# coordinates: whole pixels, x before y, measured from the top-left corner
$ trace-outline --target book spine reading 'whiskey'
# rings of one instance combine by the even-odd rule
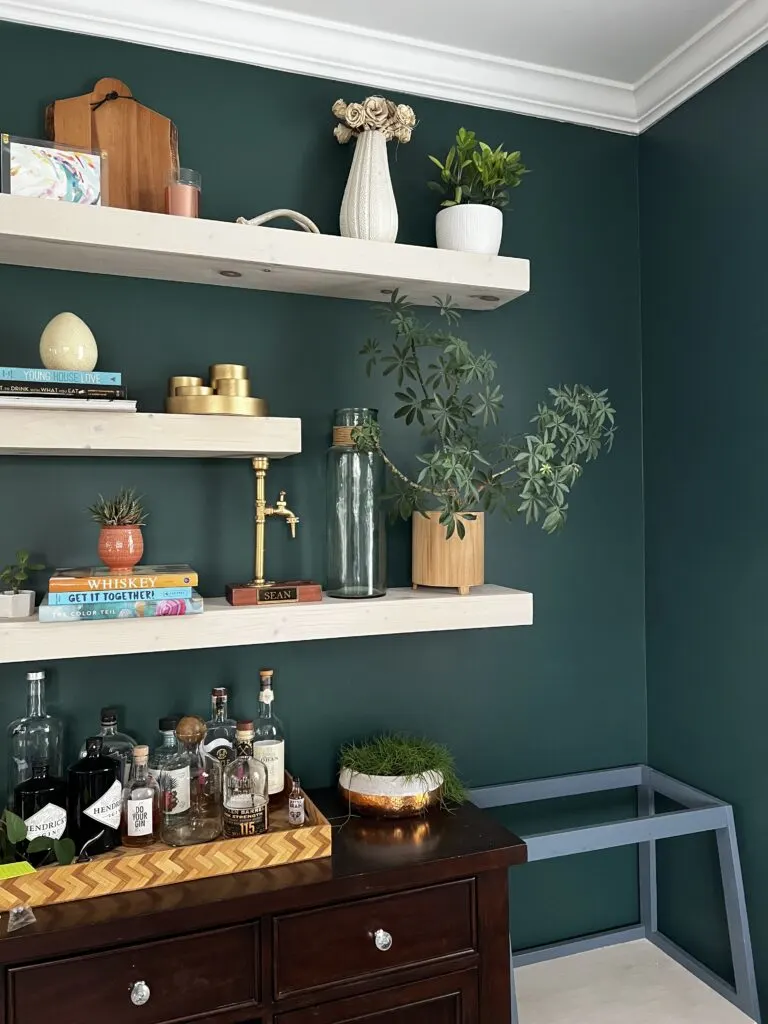
[[[147,601],[125,601],[102,605],[81,604],[51,605],[45,597],[38,610],[40,622],[76,621],[81,620],[101,620],[121,618],[172,617],[202,613],[204,609],[203,599],[195,593],[190,599]]]
[[[118,373],[95,371],[89,372],[36,368],[0,367],[0,381],[38,382],[43,383],[56,383],[99,386],[118,386],[122,384],[122,375]]]
[[[162,588],[197,587],[199,575],[195,572],[159,573],[124,575],[63,576],[52,576],[49,582],[49,593],[97,592],[108,591],[143,590]]]
[[[0,380],[0,395],[13,396],[64,398],[101,399],[115,399],[126,400],[128,391],[122,386],[101,386],[60,383],[30,382],[4,381]]]
[[[104,605],[128,601],[149,601],[189,599],[193,596],[192,587],[158,588],[86,592],[82,591],[54,592],[49,593],[49,605],[58,606],[77,604],[93,604]]]

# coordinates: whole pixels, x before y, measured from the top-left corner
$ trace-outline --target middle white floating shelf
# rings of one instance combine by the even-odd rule
[[[10,663],[241,646],[324,639],[528,625],[533,623],[533,594],[490,584],[472,589],[469,596],[461,597],[454,591],[427,589],[391,589],[384,597],[366,600],[346,600],[324,597],[321,602],[288,605],[232,608],[224,598],[205,599],[205,612],[193,616],[40,623],[36,618],[20,621],[0,620],[0,663]]]

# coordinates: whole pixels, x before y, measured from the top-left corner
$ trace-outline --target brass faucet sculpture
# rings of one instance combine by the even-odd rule
[[[255,521],[255,574],[250,586],[257,587],[268,585],[265,576],[265,554],[266,522],[268,517],[275,516],[283,518],[290,529],[292,539],[296,538],[296,528],[300,521],[297,515],[287,507],[285,491],[280,491],[279,498],[275,506],[267,505],[266,498],[266,475],[270,460],[262,455],[251,459],[256,478]]]

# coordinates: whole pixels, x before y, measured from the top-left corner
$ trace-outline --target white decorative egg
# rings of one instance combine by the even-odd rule
[[[42,332],[40,340],[40,354],[44,367],[48,369],[91,372],[95,367],[98,357],[98,349],[94,335],[86,323],[78,316],[70,312],[62,312],[51,319]]]

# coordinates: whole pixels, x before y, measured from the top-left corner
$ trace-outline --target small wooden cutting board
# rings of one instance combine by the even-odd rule
[[[107,152],[107,192],[105,205],[152,212],[165,212],[165,190],[169,174],[179,166],[177,129],[169,119],[136,101],[127,85],[117,79],[103,78],[97,82],[92,92],[78,97],[57,100],[49,105],[46,111],[46,129],[49,138],[57,143]]]

